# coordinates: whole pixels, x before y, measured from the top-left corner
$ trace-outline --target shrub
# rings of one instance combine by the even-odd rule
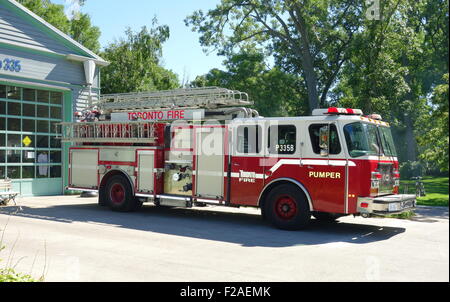
[[[423,176],[425,171],[425,168],[423,164],[419,161],[407,161],[405,162],[400,164],[400,174],[402,179],[411,179],[412,177]]]

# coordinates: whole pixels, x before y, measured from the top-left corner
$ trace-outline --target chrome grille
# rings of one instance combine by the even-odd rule
[[[379,184],[379,194],[387,194],[387,193],[391,194],[393,191],[394,186],[395,182],[394,175],[394,169],[393,164],[389,163],[379,163],[378,166],[378,170],[381,175],[381,178]]]

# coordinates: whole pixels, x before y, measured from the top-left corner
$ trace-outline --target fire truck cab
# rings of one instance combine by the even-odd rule
[[[314,110],[312,116],[300,117],[265,118],[247,107],[250,103],[246,94],[221,88],[212,87],[164,92],[106,95],[97,105],[99,111],[107,112],[105,120],[62,124],[61,140],[77,144],[70,149],[69,176],[69,189],[98,192],[100,204],[119,211],[134,211],[146,201],[161,206],[191,207],[209,205],[260,207],[263,217],[280,229],[300,229],[307,226],[313,215],[316,219],[332,221],[344,215],[361,215],[365,217],[403,212],[415,208],[415,196],[399,194],[400,175],[397,156],[389,125],[376,115],[366,116],[358,109],[331,108]]]

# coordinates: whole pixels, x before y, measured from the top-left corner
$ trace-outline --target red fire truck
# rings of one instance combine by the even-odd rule
[[[103,95],[87,115],[87,120],[61,124],[61,140],[73,143],[69,155],[69,190],[93,191],[99,193],[99,203],[116,211],[135,211],[145,202],[151,202],[158,206],[192,207],[210,205],[260,207],[263,217],[276,227],[283,229],[300,229],[307,226],[312,216],[320,220],[332,221],[344,215],[361,215],[365,217],[403,212],[415,208],[415,196],[399,194],[399,165],[389,125],[377,115],[365,115],[358,109],[331,108],[314,110],[312,116],[296,117],[265,118],[249,107],[251,103],[245,93],[214,87],[143,93]]]

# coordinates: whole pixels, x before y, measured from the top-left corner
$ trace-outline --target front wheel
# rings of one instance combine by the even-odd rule
[[[138,201],[135,197],[133,193],[132,188],[128,180],[124,176],[120,175],[116,175],[111,178],[108,182],[106,187],[105,198],[106,202],[113,211],[127,212],[134,211],[140,208],[142,203]]]
[[[309,223],[311,218],[311,214],[308,202],[303,192],[295,186],[290,184],[286,184],[275,187],[268,195],[264,207],[264,212],[265,216],[271,223],[271,224],[280,229],[289,230],[299,230],[305,228]]]

